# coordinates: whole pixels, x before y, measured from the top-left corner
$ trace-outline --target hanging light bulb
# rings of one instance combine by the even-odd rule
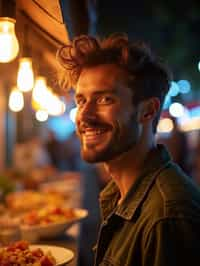
[[[10,18],[6,17],[0,17],[0,62],[2,63],[6,63],[11,61],[16,58],[17,55],[19,51],[19,46],[18,41],[15,34],[15,19]]]
[[[24,106],[24,102],[23,93],[16,88],[13,88],[9,96],[9,108],[14,112],[18,112],[22,110]]]
[[[32,96],[32,105],[33,109],[37,110],[42,108],[43,110],[43,102],[46,101],[47,87],[46,78],[43,76],[38,76],[35,81],[35,85],[33,89]]]
[[[26,92],[32,90],[32,89],[34,85],[34,76],[32,66],[32,62],[31,58],[27,57],[24,57],[19,60],[19,67],[17,79],[17,86],[20,91]]]
[[[64,114],[64,113],[66,109],[65,103],[60,100],[56,95],[52,95],[51,103],[51,105],[49,101],[49,105],[47,109],[49,115],[55,116],[59,116],[63,114]]]
[[[48,92],[47,92],[45,100],[43,106],[47,111],[49,115],[53,116],[57,116],[61,115],[65,112],[66,108],[65,104],[60,99],[57,95],[52,92],[51,88],[48,88]]]
[[[48,115],[47,111],[43,110],[38,110],[37,112],[36,110],[35,116],[38,121],[43,122],[47,120],[48,119]]]

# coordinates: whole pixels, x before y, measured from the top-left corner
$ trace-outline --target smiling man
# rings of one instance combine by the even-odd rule
[[[91,162],[98,162],[110,160],[130,148],[135,140],[135,132],[137,132],[137,124],[133,128],[135,110],[133,109],[131,90],[127,88],[123,89],[126,85],[125,78],[125,73],[113,64],[105,64],[90,69],[86,69],[82,72],[77,84],[76,97],[76,101],[78,108],[77,122],[78,132],[82,145],[82,155],[85,160]]]
[[[154,136],[165,96],[169,88],[170,80],[169,71],[144,43],[131,43],[125,35],[115,34],[106,39],[101,41],[89,36],[81,36],[73,40],[71,44],[59,50],[58,57],[61,63],[66,69],[64,83],[66,87],[75,89],[75,98],[78,110],[76,119],[77,133],[81,143],[81,154],[83,159],[91,163],[103,162],[106,169],[112,180],[100,194],[100,203],[102,215],[102,223],[97,241],[95,261],[95,265],[135,266],[171,266],[194,265],[194,261],[200,259],[200,193],[198,189],[177,165],[173,163],[165,147],[161,145],[156,145]]]

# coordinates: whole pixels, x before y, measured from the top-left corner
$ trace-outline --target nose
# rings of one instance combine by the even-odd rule
[[[97,115],[96,109],[94,105],[95,104],[93,104],[89,102],[87,103],[85,103],[83,107],[82,107],[77,110],[77,114],[76,116],[77,120],[82,121],[91,121],[95,119],[96,119]]]

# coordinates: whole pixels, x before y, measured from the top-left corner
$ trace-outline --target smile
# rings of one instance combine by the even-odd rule
[[[92,129],[86,130],[83,132],[82,133],[83,136],[85,141],[87,142],[92,141],[97,141],[109,130],[105,129],[101,128],[103,129]]]
[[[103,129],[100,129],[96,130],[86,130],[84,134],[86,136],[100,135],[106,132],[108,130]]]

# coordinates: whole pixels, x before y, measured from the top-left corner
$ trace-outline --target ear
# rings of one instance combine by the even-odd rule
[[[160,101],[157,97],[153,97],[151,98],[150,98],[141,102],[139,106],[139,111],[138,113],[139,117],[138,117],[140,122],[143,123],[147,122],[148,121],[153,120],[159,111],[160,109]]]

